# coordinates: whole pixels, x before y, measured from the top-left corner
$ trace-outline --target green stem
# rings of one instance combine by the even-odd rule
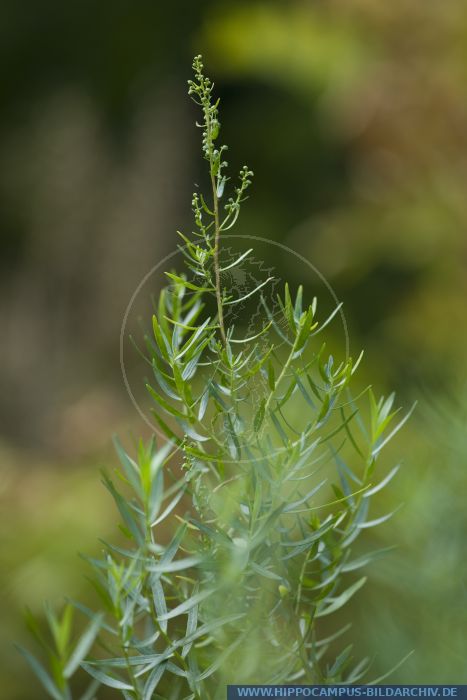
[[[214,259],[216,297],[220,332],[223,344],[226,345],[226,337],[224,324],[222,298],[219,258],[220,238],[220,232],[219,209],[216,183],[211,162],[211,182],[213,194],[214,221],[215,225],[215,236]]]
[[[217,193],[216,176],[214,170],[212,131],[212,125],[208,108],[205,113],[205,118],[207,138],[210,143],[209,150],[209,156],[210,176],[212,192],[214,217],[215,236],[214,237],[214,259],[215,281],[215,290],[220,334],[225,347],[227,341],[224,324],[221,283],[220,274],[219,253],[220,245],[220,234],[221,230],[219,212],[219,202]]]

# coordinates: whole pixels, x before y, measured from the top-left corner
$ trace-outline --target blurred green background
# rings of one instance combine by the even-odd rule
[[[382,513],[403,501],[403,510],[363,543],[369,548],[396,543],[399,548],[369,569],[370,581],[349,608],[357,655],[374,655],[374,676],[390,668],[412,648],[415,654],[390,678],[393,683],[467,683],[467,194],[467,4],[461,0],[394,0],[389,4],[364,0],[212,1],[161,3],[139,0],[21,3],[3,0],[0,10],[2,108],[0,112],[0,239],[1,243],[0,446],[0,578],[2,610],[0,636],[0,695],[9,700],[36,700],[43,696],[11,645],[26,638],[21,613],[26,604],[38,612],[45,597],[55,604],[66,594],[81,596],[87,569],[76,553],[97,551],[97,538],[115,531],[113,508],[99,483],[98,466],[115,464],[109,438],[115,430],[125,437],[148,433],[125,392],[119,367],[119,332],[126,305],[146,271],[174,248],[176,228],[189,228],[192,185],[203,177],[194,110],[185,93],[193,54],[201,52],[222,98],[223,134],[233,168],[246,161],[256,173],[251,199],[244,208],[239,231],[282,242],[307,258],[324,274],[344,303],[353,355],[365,348],[360,387],[370,382],[379,394],[395,389],[405,409],[417,398],[417,411],[388,451],[386,466],[403,456],[404,468],[377,503]],[[304,278],[273,248],[271,261],[294,286],[302,281],[311,294],[317,279]]]

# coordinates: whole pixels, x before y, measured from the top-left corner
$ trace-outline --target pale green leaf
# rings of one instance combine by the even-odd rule
[[[77,669],[89,651],[101,626],[103,615],[98,613],[91,622],[81,637],[68,660],[63,672],[65,678],[70,678]]]

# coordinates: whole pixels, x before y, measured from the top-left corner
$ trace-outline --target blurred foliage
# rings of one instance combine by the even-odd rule
[[[151,263],[173,248],[173,231],[188,220],[187,202],[196,178],[190,127],[193,114],[185,112],[183,94],[191,55],[201,50],[214,74],[224,103],[224,134],[242,164],[244,153],[257,175],[254,198],[245,209],[241,232],[267,237],[289,246],[314,262],[344,301],[354,355],[365,346],[364,374],[379,378],[379,392],[396,387],[408,402],[418,396],[420,407],[393,449],[407,458],[381,509],[405,499],[405,508],[381,528],[378,543],[400,539],[400,550],[374,566],[360,611],[362,649],[370,638],[378,652],[375,668],[386,670],[411,646],[417,652],[395,675],[392,682],[466,682],[465,505],[467,446],[465,414],[467,259],[467,201],[463,192],[467,159],[466,130],[467,6],[461,1],[396,0],[389,4],[361,0],[165,3],[15,3],[5,0],[0,11],[3,99],[0,127],[0,236],[2,247],[0,318],[2,324],[0,413],[6,449],[1,457],[13,486],[4,491],[2,569],[7,640],[20,636],[18,571],[26,570],[41,545],[34,538],[41,531],[48,547],[51,532],[63,534],[56,559],[29,574],[38,591],[58,582],[62,552],[90,548],[84,531],[73,536],[53,504],[64,497],[69,462],[93,463],[115,426],[135,419],[121,387],[118,363],[118,334],[125,305]],[[294,283],[304,282],[308,293],[322,295],[323,287],[271,247],[264,255]],[[13,700],[30,700],[31,691],[6,653],[1,680]],[[43,531],[22,503],[23,493],[44,488]],[[42,486],[44,454],[53,466]],[[69,562],[69,578],[78,581],[80,575]]]
[[[319,129],[345,159],[345,180],[335,178],[332,198],[324,199],[315,190],[309,192],[308,211],[291,221],[292,229],[277,235],[307,256],[322,270],[344,299],[355,330],[371,341],[376,366],[400,383],[418,379],[452,384],[465,370],[465,358],[459,347],[465,345],[466,249],[467,206],[463,190],[467,154],[464,124],[467,98],[463,85],[466,65],[462,58],[467,36],[467,12],[461,3],[411,3],[400,1],[388,8],[361,1],[328,3],[295,3],[272,8],[266,3],[237,5],[234,11],[218,13],[207,21],[203,35],[211,61],[231,79],[254,79],[275,89],[279,110],[291,91],[296,102],[295,114],[279,128],[283,148],[296,155],[286,177],[304,205],[313,175],[319,180],[327,174],[318,167],[309,172],[316,150],[303,141],[303,132]],[[275,124],[267,124],[260,134],[267,151]],[[459,329],[458,343],[452,344],[452,326]],[[280,177],[276,179],[275,189],[281,187]]]
[[[25,642],[29,639],[22,616],[26,606],[39,616],[43,611],[43,602],[47,600],[54,606],[62,604],[65,592],[72,597],[79,594],[85,582],[86,568],[78,556],[80,551],[96,552],[98,545],[96,533],[110,533],[115,528],[111,500],[103,498],[99,486],[97,463],[88,460],[82,465],[44,462],[24,451],[13,452],[1,447],[0,487],[2,536],[0,540],[0,581],[2,600],[2,625],[0,634],[2,695],[6,698],[23,698],[42,697],[30,684],[34,682],[24,676],[24,664],[13,646],[13,642]]]

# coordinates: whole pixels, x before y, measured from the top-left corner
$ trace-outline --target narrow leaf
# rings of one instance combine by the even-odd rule
[[[348,588],[341,594],[337,597],[327,606],[322,609],[316,613],[316,617],[322,617],[330,614],[335,612],[345,605],[352,596],[363,586],[367,579],[366,577],[362,577],[361,579],[352,585]]]
[[[161,583],[159,579],[153,579],[152,584],[152,589],[155,607],[157,615],[157,619],[163,632],[166,633],[167,631],[167,609],[164,591]]]
[[[78,642],[65,667],[63,673],[65,678],[70,678],[77,669],[86,655],[87,655],[92,645],[101,626],[103,615],[101,614],[97,614],[85,631]]]
[[[51,697],[55,700],[62,700],[62,695],[53,682],[51,678],[42,665],[28,650],[19,645],[15,645],[18,650],[24,657],[31,667],[40,682],[50,697]]]
[[[150,700],[153,698],[153,694],[166,668],[166,664],[164,663],[153,669],[148,678],[145,685],[143,692],[143,700]]]
[[[128,684],[117,678],[108,675],[99,669],[88,663],[83,662],[82,665],[83,669],[90,675],[101,683],[107,686],[120,690],[134,690],[133,686]]]
[[[375,494],[385,487],[389,483],[399,470],[401,464],[398,464],[382,479],[383,480],[365,492],[363,497],[367,498]]]
[[[179,605],[160,617],[159,616],[159,621],[164,620],[168,620],[183,614],[187,613],[192,607],[197,606],[200,602],[204,600],[212,594],[214,590],[207,590],[196,594]]]

